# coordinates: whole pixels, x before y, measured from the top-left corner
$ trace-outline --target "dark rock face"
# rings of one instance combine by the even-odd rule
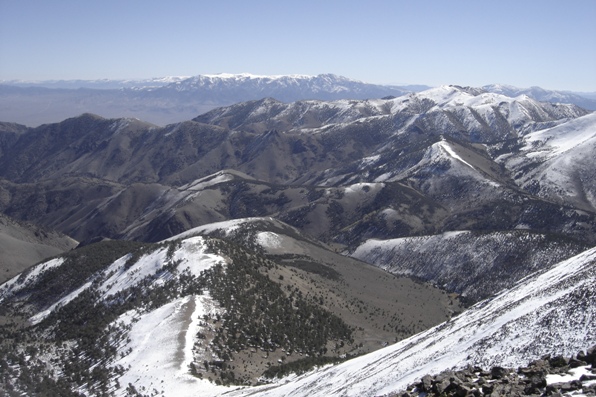
[[[594,364],[596,353],[596,345],[585,352],[581,351],[572,357],[554,356],[545,356],[538,360],[530,362],[527,367],[520,367],[516,370],[496,366],[487,371],[477,367],[470,367],[457,371],[446,371],[435,376],[425,375],[420,382],[409,386],[408,391],[392,395],[393,396],[425,396],[429,397],[450,396],[470,397],[487,396],[493,397],[504,396],[560,396],[581,393],[587,396],[596,396],[596,385],[592,381],[596,379],[596,371]],[[583,366],[587,367],[591,364],[590,374],[584,374],[578,379],[566,382],[547,384],[547,374],[568,374],[570,369]]]

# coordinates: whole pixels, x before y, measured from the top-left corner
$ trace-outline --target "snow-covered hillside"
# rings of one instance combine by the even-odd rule
[[[572,203],[580,208],[590,211],[596,211],[596,172],[594,168],[593,155],[596,149],[596,113],[591,113],[558,126],[534,132],[524,137],[523,145],[518,153],[511,153],[500,157],[496,159],[513,172],[517,183],[525,189],[541,197],[561,203]]]
[[[90,395],[128,396],[133,392],[182,396],[210,396],[230,390],[222,385],[255,385],[261,377],[312,368],[315,364],[339,361],[347,355],[363,354],[432,326],[462,308],[441,290],[405,278],[393,277],[375,267],[334,253],[315,240],[273,218],[247,218],[201,226],[159,243],[136,243],[128,241],[107,241],[86,246],[35,266],[0,286],[0,364],[11,367],[9,373],[0,373],[0,392],[6,387],[27,395],[43,381],[63,395],[75,389]],[[26,378],[34,366],[37,375]],[[416,310],[422,302],[426,311]]]
[[[375,265],[394,274],[407,275],[439,285],[447,290],[461,294],[468,300],[474,302],[492,295],[511,286],[523,277],[575,255],[588,248],[586,245],[570,239],[562,239],[558,236],[521,230],[498,232],[475,232],[467,231],[447,232],[439,235],[427,236],[417,236],[385,240],[371,239],[358,246],[351,256]]]
[[[15,301],[28,297],[28,310],[30,323],[45,328],[62,315],[72,317],[63,322],[84,328],[84,323],[97,321],[97,329],[86,330],[97,337],[97,349],[106,349],[101,358],[79,358],[82,362],[98,364],[117,372],[120,379],[114,391],[116,395],[127,395],[129,384],[141,392],[177,390],[184,395],[193,395],[198,388],[203,396],[210,396],[218,389],[215,385],[190,374],[190,363],[213,359],[213,352],[207,348],[197,349],[198,334],[210,332],[211,328],[203,319],[218,313],[218,306],[208,293],[201,294],[201,276],[216,265],[225,266],[229,260],[210,252],[203,237],[190,237],[168,244],[156,245],[121,257],[96,273],[77,272],[83,276],[77,279],[72,259],[58,258],[41,264],[0,286],[0,303],[8,307]],[[43,289],[40,285],[49,285],[64,278],[61,287],[51,287],[52,292],[39,302],[33,297]],[[62,325],[49,327],[58,334],[71,332]],[[99,307],[109,307],[112,313],[106,317]],[[83,313],[72,306],[88,304]],[[92,258],[98,251],[89,249],[86,255]],[[89,392],[95,387],[88,384],[82,388]],[[101,347],[105,342],[110,347]],[[87,316],[95,317],[92,321]]]
[[[559,354],[569,356],[596,343],[596,329],[593,325],[596,314],[596,249],[591,249],[560,263],[544,273],[526,278],[511,289],[489,300],[480,302],[459,316],[434,328],[391,346],[336,366],[325,368],[304,376],[280,381],[278,385],[266,387],[259,391],[251,390],[236,392],[230,395],[274,396],[377,396],[403,390],[426,374],[437,373],[447,369],[464,367],[468,365],[517,367],[545,354]]]

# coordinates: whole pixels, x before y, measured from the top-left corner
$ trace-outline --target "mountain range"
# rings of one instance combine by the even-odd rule
[[[0,122],[0,209],[7,221],[57,236],[45,244],[66,252],[50,258],[30,257],[31,268],[9,263],[1,271],[17,275],[0,286],[1,390],[30,395],[53,389],[55,395],[220,395],[387,395],[400,392],[423,375],[471,365],[518,366],[547,353],[570,355],[596,344],[592,328],[596,205],[595,168],[592,159],[596,129],[595,113],[573,104],[537,101],[526,94],[510,96],[483,88],[444,86],[416,92],[368,95],[369,99],[310,99],[282,101],[268,97],[218,107],[187,120],[162,127],[133,118],[106,118],[87,113],[55,123],[34,127]],[[217,78],[189,78],[151,89],[191,93]],[[279,85],[246,75],[246,84]],[[292,90],[304,82],[296,76],[283,82]],[[26,241],[12,228],[5,240]],[[329,83],[333,76],[317,76],[317,84]],[[19,244],[6,245],[20,259]],[[327,367],[299,376],[318,365]]]
[[[16,122],[32,126],[54,122],[83,113],[99,114],[105,117],[133,117],[163,126],[167,124],[185,121],[214,108],[244,101],[272,97],[284,101],[293,101],[307,99],[354,99],[377,98],[391,95],[396,96],[424,87],[414,86],[400,87],[370,84],[330,74],[324,74],[315,76],[299,75],[265,76],[246,74],[219,74],[188,77],[169,77],[145,80],[115,80],[26,82],[16,81],[0,81],[0,120]]]
[[[285,102],[313,99],[326,100],[380,98],[422,91],[432,87],[421,85],[384,85],[367,83],[332,74],[310,75],[286,75],[268,76],[248,74],[221,74],[190,76],[174,76],[140,80],[66,80],[34,81],[0,80],[0,120],[34,126],[55,122],[84,113],[92,113],[107,117],[132,117],[162,126],[187,120],[212,109],[240,102],[270,97]],[[565,91],[546,90],[539,87],[521,88],[505,85],[484,85],[483,90],[512,97],[526,95],[538,101],[569,103],[591,110],[596,110],[596,93],[576,93]]]

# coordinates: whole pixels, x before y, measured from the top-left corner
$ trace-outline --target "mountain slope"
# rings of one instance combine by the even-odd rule
[[[512,97],[516,97],[522,95],[527,95],[538,101],[561,103],[570,103],[585,108],[585,109],[596,110],[596,100],[586,95],[565,91],[546,90],[539,87],[521,88],[508,85],[496,84],[481,87],[487,91],[501,94]]]
[[[513,99],[493,94],[478,93],[470,89],[449,86],[393,99],[379,100],[322,102],[318,101],[295,102],[287,104],[268,99],[240,104],[210,112],[191,121],[160,128],[131,119],[108,120],[92,115],[86,115],[30,130],[20,136],[1,159],[2,177],[22,182],[67,175],[92,176],[122,183],[141,182],[163,182],[183,184],[226,168],[233,168],[271,183],[300,183],[334,184],[362,165],[362,158],[379,156],[373,165],[379,170],[364,174],[365,168],[350,177],[370,180],[387,174],[382,168],[393,166],[402,169],[410,163],[415,152],[437,141],[443,136],[462,143],[483,144],[520,137],[530,132],[554,126],[587,114],[585,110],[573,106],[539,103],[528,98]],[[405,151],[410,155],[396,160],[396,154]]]
[[[178,395],[212,395],[218,388],[213,384],[255,384],[261,377],[305,370],[316,364],[343,360],[346,356],[365,353],[424,329],[460,310],[458,303],[437,288],[390,275],[374,267],[336,254],[292,228],[272,219],[248,219],[205,226],[157,244],[110,241],[89,245],[36,266],[0,286],[0,357],[11,370],[4,372],[1,385],[31,395],[44,381],[60,395],[77,390],[89,395],[102,395],[108,391],[125,396],[130,383],[141,392],[174,392]],[[272,250],[279,239],[296,248],[292,253]],[[197,233],[217,235],[228,238],[202,237]]]
[[[503,155],[497,159],[513,172],[517,184],[540,197],[560,203],[570,204],[592,212],[596,210],[596,189],[594,168],[592,164],[592,154],[596,146],[596,114],[592,113],[559,126],[534,132],[524,137],[523,144],[518,153]]]
[[[78,243],[69,237],[53,231],[49,231],[42,228],[16,221],[0,213],[0,252],[2,252],[0,259],[0,284],[18,274],[30,266],[42,260],[69,250],[75,248]]]
[[[591,249],[556,265],[544,273],[524,279],[514,287],[489,300],[480,302],[456,318],[406,340],[381,350],[336,366],[316,371],[311,374],[258,391],[254,390],[232,393],[232,395],[273,396],[374,396],[398,392],[426,375],[440,372],[446,369],[462,368],[468,365],[516,367],[546,354],[570,356],[596,342],[596,330],[591,326],[596,310],[595,302],[596,292],[593,287],[596,280],[596,249]]]
[[[520,230],[502,232],[475,232],[467,231],[449,232],[439,235],[403,238],[388,240],[368,240],[349,255],[377,266],[394,274],[411,276],[440,286],[448,291],[455,292],[462,295],[465,300],[473,303],[491,296],[506,288],[510,288],[514,283],[538,270],[550,267],[556,263],[580,253],[590,247],[585,244],[558,236]]]

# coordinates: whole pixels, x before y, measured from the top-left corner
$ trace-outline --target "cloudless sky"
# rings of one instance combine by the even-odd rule
[[[118,79],[223,73],[282,74],[309,74],[332,73],[367,82],[377,83],[438,85],[451,84],[478,86],[495,83],[578,91],[596,91],[596,0],[340,0],[211,0],[197,1],[167,0],[0,0],[0,80],[95,79],[105,78]]]

